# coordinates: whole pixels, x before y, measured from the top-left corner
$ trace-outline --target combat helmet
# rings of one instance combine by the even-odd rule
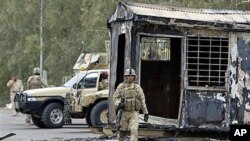
[[[124,76],[126,76],[131,75],[136,77],[136,74],[134,69],[130,68],[126,69],[126,70],[124,74]]]
[[[33,69],[33,74],[41,75],[40,74],[40,68],[36,67]]]

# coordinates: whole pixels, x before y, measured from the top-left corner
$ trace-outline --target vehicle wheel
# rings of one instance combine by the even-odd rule
[[[90,111],[86,113],[86,118],[85,116],[86,123],[87,123],[89,127],[93,126],[91,122],[90,115]]]
[[[108,123],[108,102],[109,101],[105,100],[103,101],[102,101],[96,104],[93,108],[90,115],[90,118],[92,125],[96,126],[100,126],[104,124]]]
[[[47,105],[43,111],[42,116],[42,120],[45,126],[45,127],[50,128],[61,128],[64,124],[63,110],[63,106],[61,104],[57,103],[52,103],[48,105]]]
[[[45,128],[45,126],[42,120],[40,119],[42,118],[39,118],[33,115],[31,115],[32,120],[33,124],[40,128]]]

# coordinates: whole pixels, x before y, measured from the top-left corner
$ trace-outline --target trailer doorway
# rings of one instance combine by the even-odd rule
[[[117,58],[116,76],[115,88],[117,88],[118,85],[124,81],[124,62],[125,46],[126,41],[125,38],[125,34],[120,34],[122,35],[119,35],[118,39],[118,43]]]
[[[165,37],[144,36],[140,36],[141,61],[140,80],[140,84],[144,91],[146,99],[146,102],[150,115],[153,115],[173,119],[177,119],[178,115],[180,100],[180,93],[181,89],[180,85],[181,77],[181,38]]]

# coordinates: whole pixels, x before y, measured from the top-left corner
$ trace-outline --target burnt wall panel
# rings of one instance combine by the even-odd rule
[[[206,117],[206,121],[209,122],[217,122],[219,125],[224,118],[224,111],[223,104],[224,102],[220,100],[216,99],[210,99],[212,98],[208,99],[207,104],[207,113],[208,111],[207,115],[209,116]]]
[[[237,38],[237,50],[238,54],[237,59],[238,60],[236,65],[237,65],[238,70],[237,71],[236,78],[238,78],[237,92],[235,99],[237,99],[236,115],[237,115],[236,120],[232,122],[243,124],[250,123],[250,76],[249,78],[250,72],[250,41],[249,34],[240,34]]]
[[[188,93],[189,97],[188,106],[188,114],[189,112],[188,119],[188,123],[194,125],[198,125],[205,121],[206,115],[207,114],[205,109],[206,109],[206,101],[202,100],[198,95],[190,93]]]
[[[241,61],[241,69],[249,74],[250,72],[250,41],[247,41],[241,37],[239,39],[238,37],[237,47],[239,55],[239,56],[242,60]]]
[[[225,102],[223,97],[219,98],[218,97],[217,95],[221,95],[220,93],[208,92],[188,92],[187,94],[186,92],[188,98],[187,100],[188,106],[187,104],[188,109],[187,111],[188,115],[187,119],[188,123],[188,125],[201,126],[212,124],[219,126],[221,126],[225,116],[225,111],[224,104]]]

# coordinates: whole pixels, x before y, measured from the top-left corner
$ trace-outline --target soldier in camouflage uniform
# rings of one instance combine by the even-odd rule
[[[124,77],[125,75],[125,81],[118,86],[114,94],[113,99],[117,110],[122,109],[123,109],[123,112],[121,117],[120,126],[119,141],[123,141],[128,130],[130,131],[130,140],[133,141],[137,141],[138,139],[138,132],[139,116],[139,112],[141,109],[144,115],[144,121],[147,122],[148,120],[148,111],[146,106],[144,93],[142,89],[139,85],[134,83],[135,78],[136,76],[135,71],[131,68],[130,68],[125,71]],[[123,104],[121,101],[121,97],[125,97],[125,101]]]
[[[15,109],[14,99],[17,92],[19,92],[23,91],[23,85],[22,80],[18,79],[17,75],[16,74],[12,76],[11,80],[8,81],[7,86],[8,87],[10,88],[10,99],[12,106],[12,115],[15,116],[18,114]]]
[[[40,76],[40,69],[37,67],[33,69],[33,75],[28,78],[27,85],[27,89],[35,89],[48,87],[48,85],[44,79]]]
[[[98,87],[99,85],[98,90],[103,90],[108,89],[108,72],[102,72],[100,76],[99,84]]]
[[[27,85],[27,89],[36,89],[48,87],[47,83],[46,82],[40,75],[40,69],[37,67],[33,69],[33,75],[28,78]],[[31,116],[29,115],[27,115],[26,120],[25,120],[28,125],[31,123]]]

